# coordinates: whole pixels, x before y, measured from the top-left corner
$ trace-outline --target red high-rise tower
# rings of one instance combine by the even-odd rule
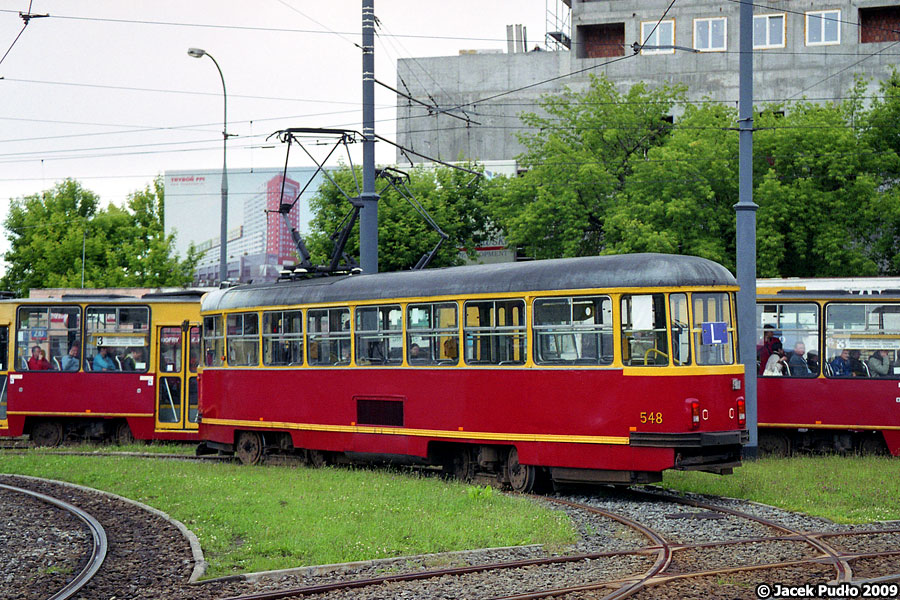
[[[290,234],[290,229],[281,215],[277,213],[282,202],[290,204],[294,202],[300,190],[300,183],[282,175],[277,175],[269,180],[266,185],[266,208],[267,212],[266,254],[277,255],[279,262],[296,258],[296,249]],[[300,226],[299,207],[295,205],[293,209],[288,213],[288,219],[291,227],[296,228]],[[282,196],[282,181],[284,183]]]

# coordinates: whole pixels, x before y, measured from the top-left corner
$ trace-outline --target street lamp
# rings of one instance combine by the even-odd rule
[[[224,77],[218,63],[212,55],[199,48],[188,48],[188,55],[195,58],[209,57],[217,68],[222,82],[223,92],[223,161],[221,195],[220,253],[220,283],[227,279],[227,258],[226,254],[227,232],[227,202],[228,194],[227,171],[227,96]]]

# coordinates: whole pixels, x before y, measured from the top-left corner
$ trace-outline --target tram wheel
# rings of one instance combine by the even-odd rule
[[[879,433],[869,436],[864,437],[859,443],[858,448],[858,452],[863,455],[883,455],[887,454],[887,448],[881,433]]]
[[[790,456],[791,452],[791,446],[790,441],[786,433],[780,432],[760,432],[758,444],[760,454],[765,456],[782,457]]]
[[[135,438],[127,421],[122,421],[116,427],[114,437],[115,440],[118,445],[130,445],[135,443]]]
[[[255,465],[261,463],[264,455],[264,447],[261,433],[251,431],[249,432],[240,432],[238,436],[236,447],[236,453],[241,462],[246,465]]]
[[[324,451],[314,450],[308,450],[308,461],[309,465],[315,468],[320,468],[325,467],[328,463],[327,455]]]
[[[31,439],[35,446],[52,447],[59,446],[63,440],[63,425],[58,421],[41,421],[34,426],[31,433]]]
[[[454,478],[462,482],[470,482],[474,479],[475,473],[475,463],[472,451],[469,447],[465,447],[448,457],[442,468],[445,476]]]
[[[530,465],[523,465],[519,463],[517,448],[512,448],[509,452],[506,465],[508,478],[511,486],[514,491],[522,493],[528,493],[533,490],[537,477],[537,471],[535,467]]]

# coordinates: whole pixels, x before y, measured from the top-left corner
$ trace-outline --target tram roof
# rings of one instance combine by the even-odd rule
[[[735,278],[727,269],[717,263],[700,257],[645,253],[492,264],[372,274],[312,278],[303,280],[240,286],[211,292],[202,301],[202,311],[299,304],[337,303],[369,300],[456,295],[497,294],[576,289],[696,286],[737,286]]]

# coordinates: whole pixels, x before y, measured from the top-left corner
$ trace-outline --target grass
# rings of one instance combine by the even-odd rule
[[[310,565],[498,546],[533,544],[564,545],[575,541],[574,529],[563,513],[545,509],[524,498],[516,498],[437,479],[384,470],[318,469],[282,467],[243,467],[235,464],[150,461],[127,457],[89,457],[42,453],[0,454],[0,473],[30,475],[66,481],[119,494],[155,507],[181,521],[198,536],[210,566],[206,577]]]
[[[664,475],[663,485],[678,490],[748,499],[790,510],[827,518],[838,523],[858,523],[887,520],[900,520],[900,463],[897,458],[865,456],[802,456],[789,458],[768,458],[747,462],[732,475],[722,477],[705,473],[668,471]]]
[[[29,450],[33,452],[54,453],[95,453],[93,454],[116,452],[123,452],[147,454],[173,454],[189,456],[195,456],[197,443],[184,444],[154,441],[149,443],[136,442],[132,444],[122,445],[115,444],[79,443],[68,444],[53,448],[40,448]]]

